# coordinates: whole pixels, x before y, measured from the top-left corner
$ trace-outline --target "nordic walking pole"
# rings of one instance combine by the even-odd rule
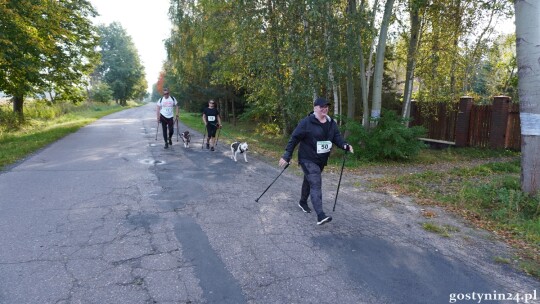
[[[206,130],[207,132],[206,124],[204,128],[205,128],[205,129],[202,141],[201,149],[205,148],[204,147],[204,145],[206,134]]]
[[[155,139],[157,142],[157,139],[159,128],[160,121],[158,121],[156,131],[156,135]]]
[[[216,141],[214,145],[216,148],[217,146],[217,145],[219,138],[221,129],[221,125],[220,127],[219,125],[218,130]]]
[[[273,184],[287,168],[290,164],[291,163],[287,163],[283,169],[280,173],[274,180],[266,189],[255,201],[258,202],[259,200]]]
[[[335,211],[336,203],[337,203],[337,199],[339,191],[341,181],[342,177],[343,170],[349,147],[348,146],[346,151],[345,149],[345,153],[343,159],[340,176],[335,197],[335,200],[333,208],[333,212]]]
[[[176,135],[177,139],[177,142],[179,142],[179,121],[177,117],[176,119],[177,133],[176,131],[177,137]]]

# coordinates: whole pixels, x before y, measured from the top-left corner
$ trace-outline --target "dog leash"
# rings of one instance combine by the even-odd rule
[[[175,119],[177,132],[176,131],[177,135],[176,133],[177,142],[179,142],[179,121],[178,117]]]

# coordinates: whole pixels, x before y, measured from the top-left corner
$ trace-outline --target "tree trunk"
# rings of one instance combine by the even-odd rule
[[[355,113],[355,101],[354,82],[352,70],[353,70],[353,64],[352,55],[349,53],[347,56],[347,77],[346,81],[347,95],[347,117],[350,119],[354,119]]]
[[[306,55],[308,59],[308,74],[310,82],[310,87],[312,92],[313,102],[317,99],[317,93],[315,89],[315,79],[311,65],[312,61],[313,63],[312,57],[312,53],[309,41],[309,37],[310,33],[308,25],[308,23],[306,20],[304,15],[303,14],[302,19],[304,30],[304,36],[306,47]]]
[[[24,96],[13,96],[12,100],[13,104],[13,109],[14,113],[16,113],[19,119],[19,122],[23,122],[24,120],[24,113],[23,108],[24,100]]]
[[[283,76],[280,72],[280,69],[277,63],[280,62],[281,50],[277,36],[279,33],[278,21],[276,20],[276,16],[274,16],[274,8],[277,4],[272,0],[267,0],[266,4],[267,4],[269,28],[270,28],[271,32],[269,36],[271,40],[271,47],[273,51],[274,59],[274,63],[276,63],[273,68],[274,69],[273,73],[278,80],[277,88],[277,94],[278,104],[282,105],[287,105],[284,99],[285,94],[285,90]],[[294,129],[293,122],[288,118],[290,117],[289,112],[290,111],[287,106],[285,106],[281,112],[282,126],[282,134],[286,136],[290,135]]]
[[[346,81],[347,95],[347,117],[350,119],[354,119],[355,113],[355,96],[354,87],[353,64],[353,58],[352,52],[347,52],[347,60],[346,58],[347,66],[347,77]],[[354,49],[354,45],[352,31],[352,26],[349,24],[347,27],[346,37],[348,45],[350,49]],[[349,0],[347,9],[349,17],[351,18],[355,15],[356,7],[356,0]]]
[[[370,90],[371,81],[371,77],[373,74],[373,58],[375,42],[376,40],[373,38],[369,47],[369,54],[367,64],[365,78],[366,76],[366,95],[369,96]],[[369,23],[369,28],[373,37],[375,37],[376,33],[375,26],[375,21],[376,13],[378,6],[378,0],[374,0],[372,8],[372,14]],[[369,99],[368,101],[368,105],[365,109],[367,114],[367,118],[364,125],[366,128],[369,127]]]
[[[496,15],[497,10],[492,8],[489,20],[485,27],[481,33],[476,40],[473,50],[470,55],[470,59],[466,61],[469,65],[466,67],[465,80],[465,87],[466,91],[472,90],[471,85],[472,87],[472,81],[475,74],[473,70],[477,67],[482,59],[483,55],[481,46],[483,45],[484,37],[487,33],[489,40],[489,36],[492,32],[492,23]],[[457,43],[455,49],[458,49]]]
[[[330,55],[328,55],[328,80],[332,89],[334,105],[334,116],[339,118],[340,112],[340,102],[337,89],[338,91],[337,85],[335,79],[333,65],[333,60]],[[332,39],[333,38],[330,31],[328,27],[330,22],[328,15],[326,15],[327,19],[325,25],[325,40],[326,54],[330,54],[330,47]],[[327,2],[326,7],[326,12],[331,12],[330,6]]]
[[[416,54],[420,39],[420,33],[421,25],[419,13],[421,7],[414,2],[410,4],[410,22],[411,26],[410,33],[410,39],[408,49],[407,58],[406,75],[404,89],[403,104],[402,113],[402,117],[406,119],[410,118],[410,107],[414,81],[414,72],[416,64]],[[407,119],[406,123],[407,127],[409,125],[409,121]]]
[[[462,2],[461,0],[457,1],[453,7],[454,16],[455,16],[450,24],[446,25],[445,30],[453,29],[452,30],[453,39],[451,53],[456,54],[459,52],[459,43],[460,37],[462,34],[463,15]],[[450,85],[449,83],[450,91],[450,100],[456,100],[456,77],[458,66],[458,61],[456,57],[451,60],[450,73]],[[471,72],[467,72],[464,77],[465,79],[464,91],[469,91],[470,89],[467,83],[468,75]]]
[[[362,124],[366,129],[369,125],[369,107],[368,90],[367,75],[364,60],[363,49],[361,41],[360,44],[360,52],[359,50],[360,56],[359,60],[360,62],[360,78],[361,94],[363,107],[362,118]]]
[[[231,106],[233,122],[233,125],[236,126],[236,119],[235,104],[235,100],[236,98],[234,94],[233,93],[231,100]]]
[[[375,68],[374,72],[373,95],[373,101],[371,113],[371,118],[378,118],[380,117],[382,102],[382,87],[384,63],[384,59],[386,43],[387,33],[392,13],[393,6],[394,0],[387,0],[385,5],[385,9],[382,22],[381,27],[377,49]]]
[[[228,113],[228,99],[226,95],[223,100],[220,98],[218,99],[218,103],[216,104],[220,105],[220,109],[219,110],[222,121],[229,123],[230,121]]]
[[[338,92],[339,98],[338,96],[339,102],[339,112],[343,117],[343,112],[342,114],[343,109],[343,105],[342,103],[343,99],[342,94],[342,90],[341,83],[339,83],[338,86]],[[340,125],[342,125],[343,120],[342,118],[339,122]]]
[[[338,95],[338,89],[335,81],[334,74],[332,67],[332,65],[330,62],[329,67],[328,76],[332,88],[334,103],[334,116],[338,117],[341,113],[340,112],[340,103]]]
[[[363,30],[364,18],[362,18],[360,25],[360,29],[358,38],[359,40],[359,50],[360,86],[361,94],[363,109],[362,113],[363,117],[362,120],[362,124],[366,129],[369,125],[369,101],[368,97],[369,87],[369,77],[365,67],[364,50],[364,45],[362,42],[362,34]],[[360,14],[364,14],[365,6],[365,1],[362,1],[360,7]],[[371,51],[371,45],[370,47],[370,53]],[[373,23],[370,24],[373,26]]]
[[[537,194],[540,188],[540,153],[536,152],[540,150],[540,102],[537,97],[540,96],[540,65],[537,63],[540,62],[540,33],[538,30],[540,27],[540,2],[535,1],[515,0],[515,7],[516,33],[516,50],[518,66],[518,75],[519,81],[518,88],[520,104],[521,133],[522,137],[521,152],[522,157],[521,168],[521,183],[522,191],[531,194]]]

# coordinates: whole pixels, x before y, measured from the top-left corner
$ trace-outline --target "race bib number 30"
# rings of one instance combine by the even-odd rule
[[[332,142],[330,141],[318,141],[317,144],[317,154],[329,153],[331,150],[332,146]]]
[[[208,116],[207,119],[208,121],[212,122],[216,120],[216,117],[214,116]]]

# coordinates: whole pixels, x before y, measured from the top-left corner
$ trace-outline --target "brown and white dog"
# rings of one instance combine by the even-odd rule
[[[185,132],[181,133],[181,137],[185,148],[189,148],[189,145],[191,140],[191,136],[189,132],[190,131],[183,131]]]
[[[244,159],[246,163],[247,161],[248,163],[247,158],[248,144],[245,142],[233,142],[231,145],[231,150],[232,154],[231,158],[234,159],[235,163],[237,160],[237,156],[239,153],[244,155]]]

